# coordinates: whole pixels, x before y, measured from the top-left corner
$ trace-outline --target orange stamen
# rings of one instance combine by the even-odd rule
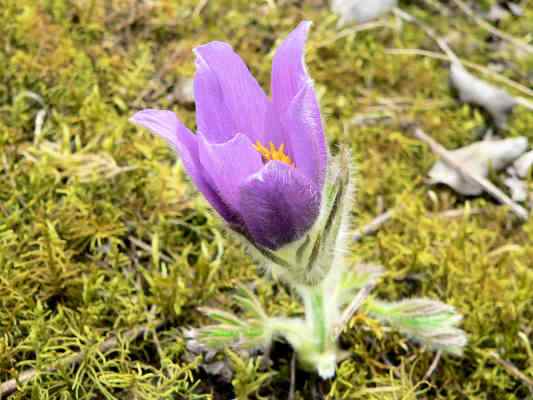
[[[294,166],[294,162],[291,159],[285,152],[285,145],[281,144],[278,150],[271,140],[269,143],[269,148],[263,146],[259,140],[257,140],[255,145],[253,145],[254,149],[259,152],[262,156],[263,160],[266,162],[271,160],[275,160],[280,161],[287,164],[287,165]]]

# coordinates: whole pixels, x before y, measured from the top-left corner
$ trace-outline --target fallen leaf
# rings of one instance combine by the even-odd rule
[[[528,144],[527,138],[521,137],[508,139],[500,140],[480,141],[453,151],[449,151],[451,157],[470,171],[475,174],[483,177],[487,177],[491,167],[496,172],[501,170],[514,161],[527,150]],[[483,192],[483,188],[478,184],[469,179],[464,177],[457,171],[444,162],[439,160],[435,164],[428,174],[432,183],[442,183],[449,186],[459,193],[465,195],[478,195]]]
[[[528,175],[531,168],[533,164],[533,151],[529,151],[517,159],[513,164],[513,168],[518,176],[518,177],[522,178],[526,178]]]
[[[514,16],[523,16],[524,14],[524,10],[522,6],[521,5],[510,2],[506,3],[509,9]]]
[[[526,201],[528,197],[527,185],[525,181],[515,176],[509,176],[503,180],[504,184],[509,188],[511,193],[511,197],[514,201],[521,202]]]
[[[175,88],[173,95],[177,101],[179,103],[183,105],[193,105],[195,101],[194,94],[194,80],[191,78],[181,78],[178,82]]]
[[[333,0],[331,7],[332,11],[340,16],[338,26],[344,26],[353,22],[360,23],[365,23],[376,19],[385,14],[397,5],[397,0]]]
[[[459,97],[462,102],[473,104],[483,108],[488,112],[497,128],[502,129],[505,127],[508,116],[517,104],[516,99],[502,89],[494,86],[478,78],[469,72],[458,62],[452,62],[450,69],[450,82],[452,87],[457,90]]]
[[[497,3],[491,7],[486,15],[486,19],[492,22],[503,20],[510,17],[510,12],[499,4]]]

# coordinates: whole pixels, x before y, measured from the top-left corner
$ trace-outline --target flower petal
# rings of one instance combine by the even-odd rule
[[[235,215],[225,203],[210,184],[206,178],[205,173],[199,161],[198,146],[198,140],[196,135],[194,135],[182,124],[174,113],[170,111],[147,109],[136,113],[131,119],[131,121],[146,128],[165,139],[178,154],[182,161],[185,169],[193,182],[216,211],[231,224],[237,224],[238,220]]]
[[[239,210],[239,187],[242,182],[251,175],[257,172],[263,166],[261,155],[253,148],[253,144],[248,137],[242,134],[238,134],[233,138],[225,143],[217,144],[208,142],[204,136],[200,133],[199,157],[202,165],[221,198],[237,213]]]
[[[237,129],[232,117],[224,101],[223,93],[217,77],[203,58],[197,56],[196,63],[196,74],[194,80],[194,87],[196,107],[196,113],[197,127],[198,131],[202,132],[211,143],[220,143],[228,141],[237,133]]]
[[[306,69],[304,57],[304,48],[311,22],[309,21],[302,21],[287,37],[277,50],[273,59],[272,69],[271,84],[272,100],[279,115],[285,112],[293,99],[300,90],[303,84],[310,80]]]
[[[130,119],[131,122],[143,126],[164,139],[175,149],[177,149],[178,143],[178,130],[182,127],[186,129],[180,122],[174,112],[165,110],[149,109],[144,109],[134,114]]]
[[[260,245],[274,250],[301,237],[314,223],[319,213],[320,195],[314,184],[296,169],[284,163],[276,161],[270,161],[258,172],[247,179],[240,188],[240,212],[248,232],[253,240]]]
[[[303,172],[321,190],[326,173],[328,155],[321,118],[319,105],[312,84],[309,80],[303,86],[291,103],[287,111],[282,118],[282,125],[288,141],[288,147],[293,160],[297,168]]]
[[[262,140],[265,126],[265,117],[268,100],[264,92],[241,59],[228,44],[221,42],[212,42],[194,49],[201,74],[198,78],[198,85],[199,92],[195,92],[197,103],[198,125],[203,127],[198,130],[205,133],[215,144],[224,141],[216,139],[224,136],[219,134],[221,129],[228,129],[229,123],[227,119],[231,117],[235,130],[232,134],[239,132],[249,136],[253,141]],[[217,122],[222,121],[222,117],[212,118],[211,113],[229,113],[223,124]],[[214,89],[214,80],[218,81],[219,91]],[[217,94],[216,98],[211,98],[213,93]]]
[[[286,138],[281,122],[280,116],[278,112],[275,108],[273,103],[269,102],[267,106],[266,118],[265,125],[265,139],[262,143],[266,145],[271,142],[278,148],[284,143],[287,154],[291,154],[289,141]]]

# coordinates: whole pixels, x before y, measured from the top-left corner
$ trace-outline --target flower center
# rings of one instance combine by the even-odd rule
[[[253,145],[254,149],[259,152],[262,156],[263,160],[266,162],[271,160],[275,160],[280,161],[294,167],[294,163],[291,159],[285,152],[284,144],[281,144],[278,149],[270,140],[269,144],[269,148],[263,146],[259,140],[257,140],[255,145]]]

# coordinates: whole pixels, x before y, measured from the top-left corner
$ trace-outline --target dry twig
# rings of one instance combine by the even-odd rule
[[[498,353],[493,352],[489,354],[495,361],[505,369],[508,373],[517,378],[526,384],[533,393],[533,379],[527,376],[521,371],[513,364],[509,361],[502,359]]]
[[[381,227],[383,225],[393,217],[395,209],[391,209],[381,214],[374,219],[368,224],[361,229],[355,232],[352,238],[353,241],[359,241],[365,236],[372,234],[378,231]]]
[[[399,8],[395,8],[394,12],[397,16],[406,21],[415,24],[421,28],[428,36],[432,38],[452,62],[459,62],[458,58],[448,45],[445,40],[440,37],[432,28],[421,21],[412,15]]]
[[[515,97],[516,102],[523,107],[529,109],[529,110],[533,110],[533,102],[523,97]]]
[[[200,0],[195,8],[193,12],[193,16],[195,17],[200,15],[203,10],[207,5],[208,4],[208,0]]]
[[[442,4],[437,0],[424,0],[424,4],[425,3],[432,8],[441,14],[446,17],[450,17],[450,11],[447,7]]]
[[[461,0],[452,0],[460,9],[477,23],[481,27],[493,35],[498,37],[530,53],[533,53],[533,47],[527,43],[519,39],[496,28],[481,18],[465,3]]]
[[[436,354],[429,368],[425,374],[424,376],[424,380],[425,380],[429,379],[437,367],[441,357],[442,353],[442,352],[440,349]]]
[[[148,252],[152,252],[152,247],[143,241],[132,236],[129,236],[128,238],[132,244]],[[160,252],[159,257],[160,259],[168,263],[172,263],[173,259],[166,255]]]
[[[533,97],[533,90],[498,73],[482,65],[471,62],[465,60],[459,59],[463,66],[473,69],[489,76],[495,80],[501,82],[526,95]],[[447,61],[453,61],[446,55],[428,50],[408,48],[390,48],[385,50],[386,53],[397,55],[422,56]]]
[[[355,313],[360,307],[368,297],[375,286],[375,282],[371,282],[359,290],[357,294],[346,308],[342,314],[339,322],[334,330],[334,337],[337,339],[340,335],[342,331]]]
[[[356,231],[351,239],[356,242],[361,240],[364,237],[375,233],[387,222],[393,217],[397,209],[391,209],[379,215],[361,229]],[[435,217],[448,218],[456,218],[467,215],[474,215],[479,214],[484,210],[480,208],[467,209],[465,208],[459,208],[444,211],[437,213],[431,213],[430,215]]]
[[[348,28],[342,30],[335,34],[336,35],[332,38],[324,41],[315,45],[315,48],[319,48],[326,47],[330,45],[343,38],[365,31],[379,28],[390,27],[390,23],[386,21],[372,21],[365,23],[361,24]]]
[[[295,394],[295,383],[296,379],[295,375],[296,367],[296,352],[293,352],[291,360],[290,369],[290,384],[288,400],[294,400]]]

